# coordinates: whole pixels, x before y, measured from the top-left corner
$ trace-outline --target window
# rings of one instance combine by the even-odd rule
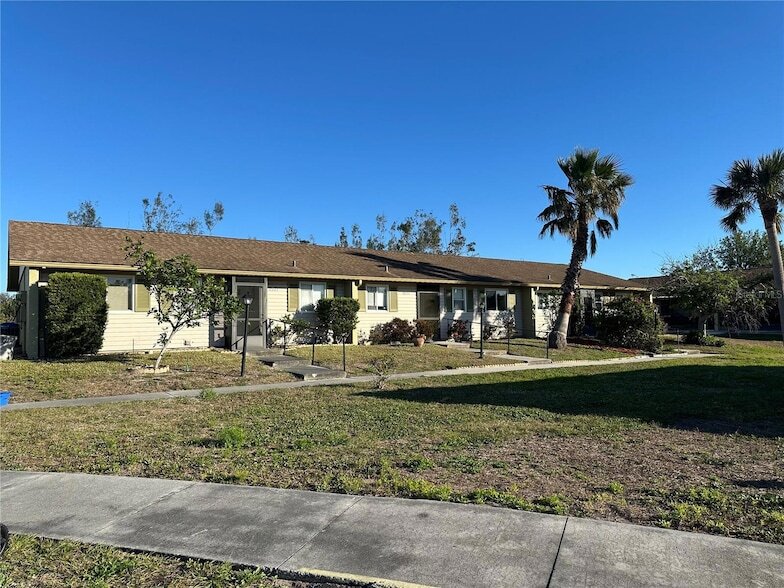
[[[107,277],[107,301],[109,310],[114,311],[124,311],[133,310],[133,279],[125,277]]]
[[[452,303],[453,311],[466,311],[466,288],[452,288]]]
[[[555,291],[539,291],[537,298],[537,305],[540,310],[548,310],[558,306],[560,302],[561,295]]]
[[[493,311],[503,311],[507,310],[507,290],[486,290],[486,309]]]
[[[300,284],[300,310],[304,312],[313,312],[317,303],[326,296],[326,283],[303,283]]]
[[[367,310],[371,310],[384,311],[388,309],[387,301],[388,297],[388,288],[385,286],[367,286]]]

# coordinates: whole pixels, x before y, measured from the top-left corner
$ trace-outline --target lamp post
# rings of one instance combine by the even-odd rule
[[[479,355],[480,359],[484,359],[484,331],[485,309],[485,295],[483,294],[479,304],[480,320],[480,353]]]
[[[247,346],[247,336],[248,324],[249,308],[253,300],[252,296],[248,293],[243,296],[243,302],[245,306],[244,323],[243,346],[241,366],[241,377],[244,377],[245,373]]]

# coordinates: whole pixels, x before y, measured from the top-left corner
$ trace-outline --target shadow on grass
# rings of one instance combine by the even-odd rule
[[[770,437],[784,436],[784,366],[739,366],[680,365],[638,369],[620,372],[550,376],[546,374],[533,380],[489,382],[465,385],[359,392],[364,396],[424,403],[469,404],[540,409],[568,415],[584,415],[631,418],[675,428],[727,434],[732,433]]]

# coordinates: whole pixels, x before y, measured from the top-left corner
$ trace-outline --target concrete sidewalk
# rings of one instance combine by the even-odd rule
[[[286,578],[347,578],[357,580],[384,579],[382,584],[454,587],[597,586],[784,586],[784,546],[623,524],[502,509],[419,500],[368,497],[204,483],[79,474],[0,472],[0,518],[14,532],[114,545],[120,547],[261,566]]]
[[[560,369],[572,367],[599,366],[655,362],[665,360],[693,358],[720,357],[720,354],[704,353],[684,353],[652,356],[636,356],[632,357],[600,360],[576,360],[557,362],[549,364],[533,364],[521,363],[519,356],[509,360],[516,363],[426,371],[390,374],[386,377],[389,381],[422,378],[432,378],[544,369]],[[48,408],[56,408],[105,404],[123,402],[159,400],[189,397],[197,397],[202,393],[199,389],[144,393],[135,393],[107,396],[29,402],[11,403],[0,408],[0,412],[7,411]],[[276,383],[214,388],[216,394],[227,394],[270,391],[280,389],[372,383],[375,379],[374,375],[307,381],[281,382]]]

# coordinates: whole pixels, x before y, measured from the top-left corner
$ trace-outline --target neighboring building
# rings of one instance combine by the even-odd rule
[[[647,277],[634,277],[631,281],[651,291],[651,299],[656,306],[660,317],[670,330],[696,329],[696,320],[689,317],[689,313],[678,305],[677,301],[670,293],[669,283],[671,278],[667,274]],[[745,287],[752,289],[760,285],[773,286],[772,268],[748,268],[746,269],[723,270],[736,276]],[[767,327],[778,330],[779,320],[777,304],[773,303],[765,321]],[[722,331],[721,317],[714,315],[711,322],[713,331]]]
[[[313,320],[313,307],[321,297],[350,296],[360,301],[359,324],[351,340],[357,342],[376,325],[398,317],[409,320],[426,319],[439,321],[441,338],[445,338],[452,320],[479,321],[478,306],[482,297],[486,299],[486,321],[497,322],[501,311],[514,311],[518,332],[524,336],[544,336],[547,327],[545,313],[547,296],[557,295],[566,267],[562,264],[395,252],[242,239],[148,232],[111,228],[95,228],[33,222],[10,221],[8,290],[21,292],[20,331],[24,353],[31,358],[38,358],[44,348],[45,331],[39,307],[39,288],[46,286],[49,276],[59,270],[101,274],[107,278],[109,311],[102,352],[151,350],[156,344],[161,328],[147,312],[154,301],[144,286],[136,282],[135,272],[125,256],[126,237],[141,241],[164,259],[187,253],[203,273],[226,277],[228,290],[240,297],[249,292],[253,297],[248,324],[248,349],[267,347],[270,326],[288,314]],[[172,347],[241,347],[242,319],[217,328],[207,324],[180,332]],[[581,297],[584,308],[594,308],[618,291],[648,295],[646,288],[631,281],[583,269]],[[474,326],[471,334],[477,338],[480,330]]]

